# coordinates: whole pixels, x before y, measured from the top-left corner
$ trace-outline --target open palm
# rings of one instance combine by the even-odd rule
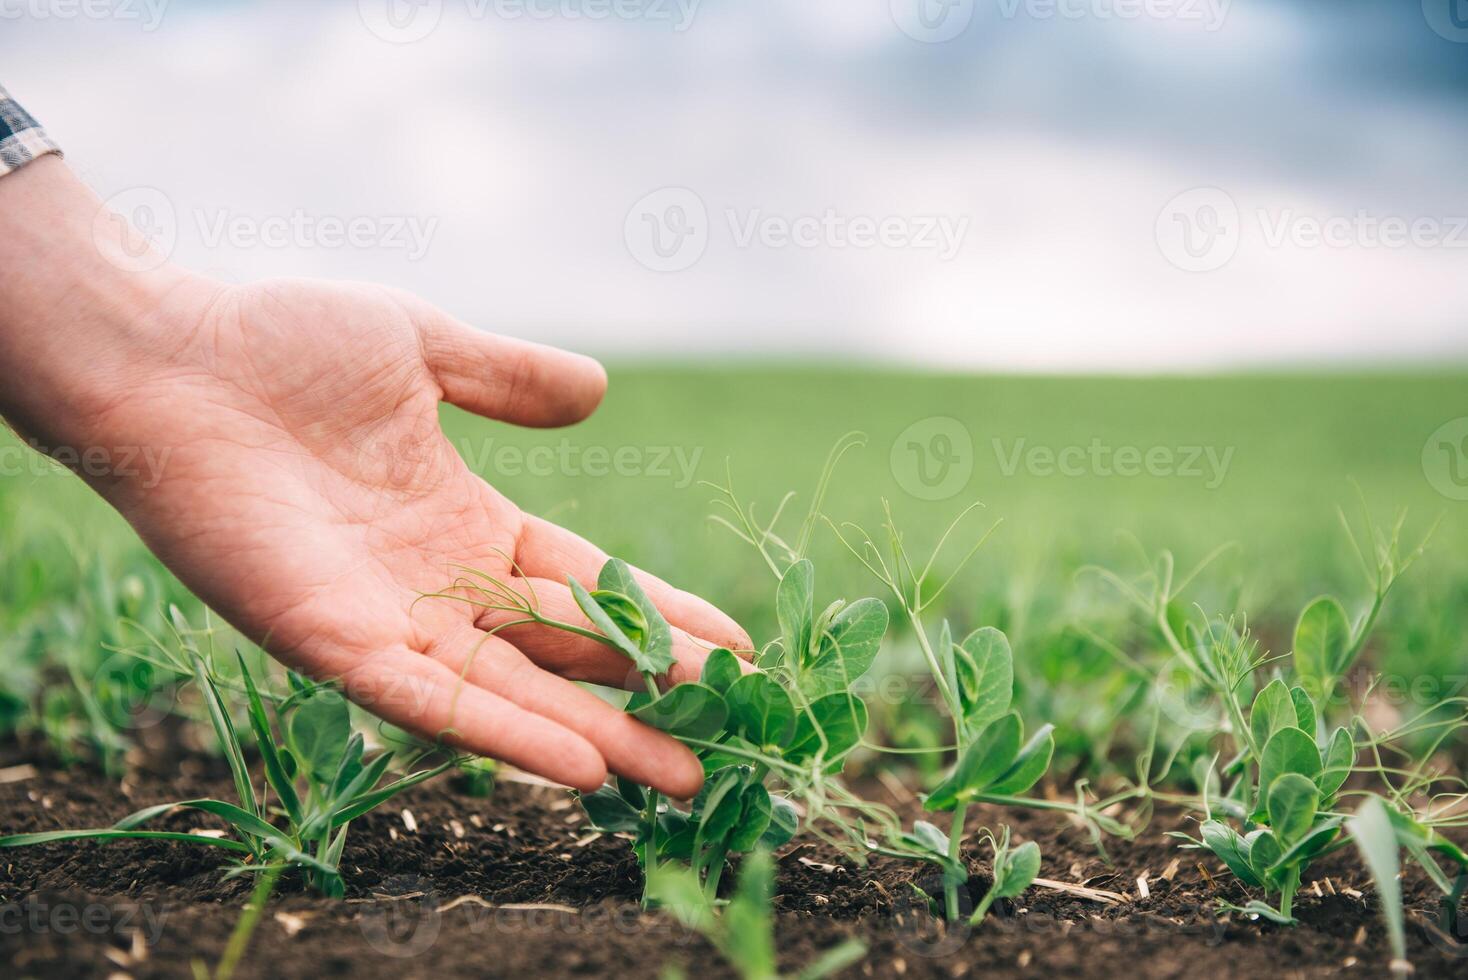
[[[406,294],[366,285],[281,280],[236,288],[195,281],[176,291],[167,308],[169,338],[101,414],[96,428],[115,445],[152,446],[158,472],[101,487],[164,562],[211,606],[293,669],[342,682],[348,695],[390,723],[498,758],[579,789],[598,787],[609,769],[677,796],[690,796],[702,781],[699,763],[685,747],[612,708],[571,680],[623,684],[631,665],[606,647],[576,635],[528,624],[485,633],[509,617],[443,599],[414,600],[446,586],[466,565],[532,589],[546,616],[586,625],[564,582],[569,574],[590,587],[605,555],[565,529],[524,513],[466,467],[440,430],[437,404],[443,399],[482,415],[527,426],[563,426],[594,410],[606,386],[601,366],[582,356],[476,331]],[[644,575],[644,588],[680,632],[674,681],[695,674],[711,644],[747,650],[750,642],[734,622],[704,601]]]

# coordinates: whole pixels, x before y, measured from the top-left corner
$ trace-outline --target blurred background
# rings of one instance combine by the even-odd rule
[[[1462,687],[1468,646],[1468,234],[1468,5],[1459,0],[387,0],[329,3],[178,0],[0,0],[0,80],[68,150],[71,165],[178,262],[232,281],[285,274],[367,279],[411,289],[479,326],[596,353],[612,365],[612,392],[597,418],[564,434],[523,433],[445,410],[446,427],[470,465],[522,503],[723,604],[767,639],[773,581],[753,551],[707,519],[715,480],[768,516],[788,489],[797,524],[829,448],[849,430],[867,436],[836,471],[825,512],[877,532],[885,497],[918,553],[972,500],[984,502],[952,540],[950,565],[997,520],[1003,522],[944,599],[956,633],[989,622],[1012,632],[1029,696],[1073,701],[1047,708],[1058,722],[1098,710],[1095,685],[1052,694],[1061,682],[1127,683],[1087,634],[1126,614],[1085,567],[1096,562],[1134,576],[1171,548],[1181,568],[1232,542],[1187,598],[1208,614],[1245,611],[1279,653],[1302,601],[1330,588],[1359,613],[1370,594],[1336,508],[1390,527],[1403,507],[1405,545],[1434,532],[1428,554],[1393,593],[1376,663]],[[0,493],[10,643],[33,645],[36,616],[78,620],[83,583],[136,575],[177,592],[118,519],[68,475],[8,455]],[[830,596],[874,593],[877,587],[823,527],[813,549]]]

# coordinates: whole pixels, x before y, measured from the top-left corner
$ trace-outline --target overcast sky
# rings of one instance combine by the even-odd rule
[[[167,0],[0,0],[0,81],[66,145],[72,165],[187,264],[235,280],[282,274],[374,279],[414,290],[481,326],[622,357],[835,356],[979,369],[1148,370],[1340,360],[1374,363],[1460,357],[1468,348],[1468,24],[1434,0],[784,0],[364,0],[327,3]]]

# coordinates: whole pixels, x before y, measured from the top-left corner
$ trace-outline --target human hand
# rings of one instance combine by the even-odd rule
[[[474,330],[410,295],[370,285],[285,280],[230,287],[166,267],[145,276],[87,264],[91,278],[115,279],[123,300],[75,301],[65,352],[17,341],[12,299],[29,291],[0,276],[0,298],[12,313],[0,322],[0,361],[35,380],[0,406],[17,425],[65,444],[148,448],[156,471],[91,479],[166,565],[212,608],[290,667],[341,683],[347,695],[391,723],[588,791],[600,785],[609,770],[682,798],[697,792],[703,772],[692,752],[571,683],[576,680],[618,685],[637,678],[621,655],[585,637],[533,625],[514,625],[489,635],[510,616],[444,600],[414,601],[445,586],[464,565],[532,589],[545,616],[588,626],[564,583],[569,574],[590,588],[606,555],[568,530],[526,514],[468,469],[440,430],[437,405],[442,399],[481,415],[532,427],[578,422],[596,408],[606,385],[601,367],[585,357]],[[678,630],[673,681],[696,678],[709,646],[751,647],[736,623],[704,601],[644,575],[644,589]],[[39,160],[64,186],[38,190],[43,201],[69,215],[78,205],[70,174]],[[0,182],[0,214],[5,195],[30,175],[23,171]]]

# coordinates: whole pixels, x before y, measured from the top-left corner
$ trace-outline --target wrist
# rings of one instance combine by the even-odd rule
[[[55,156],[40,159],[0,179],[0,377],[0,414],[23,431],[50,445],[86,446],[105,436],[103,423],[111,409],[144,379],[163,353],[183,342],[179,326],[189,321],[175,313],[185,295],[196,295],[207,285],[160,257],[127,221],[112,212]]]

